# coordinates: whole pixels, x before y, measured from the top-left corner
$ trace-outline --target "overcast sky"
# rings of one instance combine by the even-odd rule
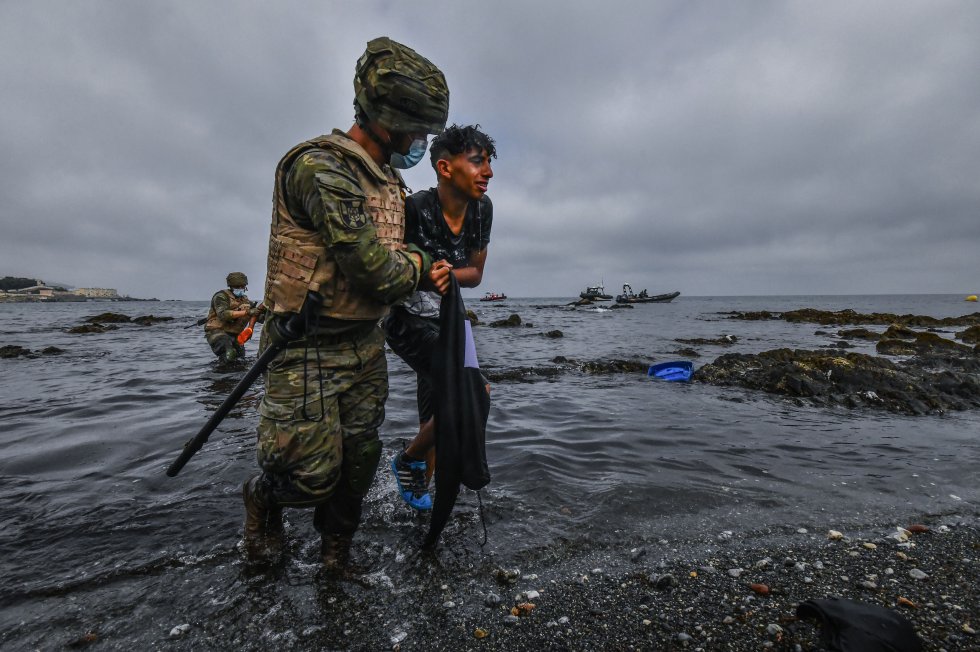
[[[980,2],[807,2],[427,1],[289,2],[4,0],[0,13],[0,273],[117,290],[141,298],[208,299],[232,269],[247,272],[253,299],[262,296],[274,167],[283,153],[298,141],[352,124],[352,70],[368,39],[385,34],[416,49],[444,71],[451,91],[450,122],[480,124],[498,143],[490,194],[496,210],[484,284],[470,295],[492,290],[515,296],[571,296],[600,281],[616,292],[624,281],[656,293],[678,290],[689,295],[921,293],[977,293],[980,280]],[[435,183],[427,159],[405,176],[416,191]]]

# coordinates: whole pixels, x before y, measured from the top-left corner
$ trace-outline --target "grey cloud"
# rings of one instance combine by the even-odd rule
[[[385,33],[414,47],[445,70],[452,91],[450,120],[481,124],[499,143],[490,193],[495,205],[494,231],[484,288],[525,296],[571,296],[594,281],[697,294],[976,292],[980,268],[973,250],[980,237],[980,192],[974,179],[980,163],[980,87],[971,82],[980,61],[980,6],[959,2],[782,3],[778,2],[421,3],[98,3],[6,3],[0,9],[0,80],[6,93],[0,112],[1,274],[32,274],[163,298],[206,298],[230,269],[245,269],[257,293],[264,268],[273,168],[284,151],[303,138],[350,125],[353,63],[371,37]],[[406,175],[417,190],[433,184],[432,171],[423,164]]]

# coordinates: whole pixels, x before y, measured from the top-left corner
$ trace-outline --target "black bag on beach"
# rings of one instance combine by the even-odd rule
[[[490,408],[490,400],[485,387],[486,382],[479,369],[469,323],[456,279],[452,274],[449,292],[441,299],[439,344],[434,355],[432,381],[435,406],[435,444],[436,448],[435,485],[436,492],[430,528],[425,541],[426,548],[433,546],[447,523],[462,484],[476,491],[489,484],[490,477],[485,448],[485,430]]]
[[[821,642],[830,650],[842,652],[922,652],[922,643],[910,622],[893,610],[840,598],[808,600],[798,605],[796,612],[798,617],[816,619],[821,623]]]

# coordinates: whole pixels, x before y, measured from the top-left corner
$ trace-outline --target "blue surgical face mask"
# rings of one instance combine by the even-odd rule
[[[244,297],[246,293],[245,289],[233,289],[232,291],[235,297],[241,298]]]
[[[420,138],[413,141],[407,154],[403,155],[397,152],[392,153],[389,163],[392,167],[398,169],[408,169],[418,164],[424,157],[427,147],[427,138]]]

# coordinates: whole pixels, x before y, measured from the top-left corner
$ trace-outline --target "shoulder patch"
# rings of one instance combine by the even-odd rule
[[[340,218],[343,224],[348,228],[352,230],[359,230],[366,226],[368,222],[364,209],[364,201],[361,199],[347,199],[339,201],[339,208]]]

